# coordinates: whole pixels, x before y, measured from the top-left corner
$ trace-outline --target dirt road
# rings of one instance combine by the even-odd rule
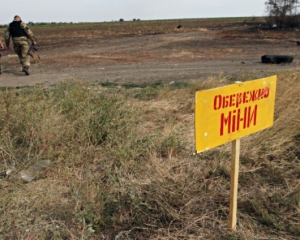
[[[201,80],[215,74],[223,74],[238,75],[249,72],[261,77],[270,75],[285,69],[297,69],[299,64],[298,55],[300,48],[297,44],[295,35],[286,39],[267,37],[261,37],[263,33],[268,37],[268,32],[261,31],[259,38],[255,37],[229,38],[224,35],[224,29],[221,31],[217,29],[200,28],[196,31],[190,32],[181,31],[170,33],[166,33],[138,36],[138,35],[118,37],[92,38],[77,38],[72,40],[72,36],[63,39],[55,38],[40,38],[38,46],[39,50],[40,62],[32,62],[29,76],[25,76],[22,72],[16,55],[12,52],[2,52],[2,73],[0,77],[0,86],[20,86],[40,84],[50,85],[60,81],[69,80],[92,81],[107,81],[120,83],[127,82],[152,82],[160,80],[164,82]],[[295,60],[290,64],[261,64],[261,58],[263,54],[293,55]]]

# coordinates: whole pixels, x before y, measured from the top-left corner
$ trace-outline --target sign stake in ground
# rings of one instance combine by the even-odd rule
[[[244,82],[238,82],[234,84],[223,87],[196,92],[195,101],[195,141],[197,153],[205,151],[221,145],[228,142],[232,142],[231,176],[230,191],[230,201],[229,228],[232,232],[236,230],[237,216],[237,201],[238,183],[239,165],[240,143],[240,138],[267,128],[273,125],[276,85],[277,77],[273,76],[266,78]]]
[[[231,164],[231,168],[230,197],[230,201],[229,222],[229,228],[233,231],[237,230],[236,229],[237,217],[236,219],[237,213],[237,201],[238,185],[239,165],[240,145],[240,139],[239,139],[232,141],[232,147]]]

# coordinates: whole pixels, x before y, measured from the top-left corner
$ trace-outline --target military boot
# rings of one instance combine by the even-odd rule
[[[25,75],[29,75],[29,71],[27,67],[22,67],[22,72],[26,73],[25,74]]]

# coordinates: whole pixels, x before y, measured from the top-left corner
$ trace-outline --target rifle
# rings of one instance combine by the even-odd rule
[[[34,58],[34,54],[37,50],[38,52],[38,50],[34,44],[32,43],[29,49],[28,54],[33,58]],[[40,57],[37,53],[37,55],[40,60]]]

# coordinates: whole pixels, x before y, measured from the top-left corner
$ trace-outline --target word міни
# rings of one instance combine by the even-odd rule
[[[269,97],[270,91],[269,87],[265,87],[265,88],[249,91],[228,95],[222,96],[224,95],[216,95],[214,98],[214,110],[220,110],[228,108],[236,108],[233,110],[228,111],[230,112],[225,112],[221,113],[220,120],[220,136],[222,136],[226,133],[231,133],[257,125],[257,120],[258,104],[255,104],[255,102]],[[254,103],[249,106],[241,107],[239,105],[247,104],[249,105],[250,103]]]

